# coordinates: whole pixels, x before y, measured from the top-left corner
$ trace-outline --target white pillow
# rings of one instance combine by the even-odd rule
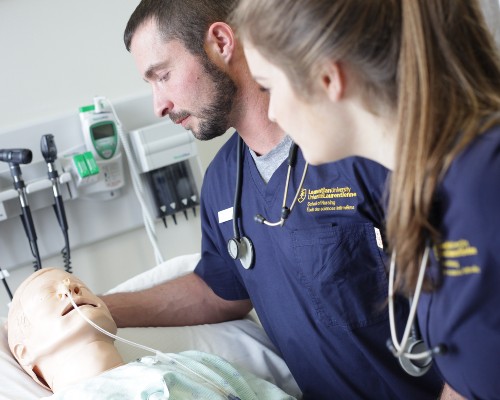
[[[123,328],[118,330],[118,335],[127,339],[164,352],[177,352],[194,349],[218,355],[226,359],[239,368],[243,368],[262,378],[274,383],[293,396],[300,398],[302,394],[286,365],[279,355],[262,328],[250,317],[246,319],[215,324],[184,327],[154,328]],[[4,384],[0,385],[0,400],[9,400],[16,399],[35,400],[51,394],[32,380],[21,368],[12,356],[8,347],[5,325],[6,318],[0,318],[0,341],[0,370]],[[132,278],[113,288],[107,293],[141,290],[188,273],[194,269],[200,257],[199,253],[174,258]],[[117,341],[116,346],[126,362],[145,355],[145,351]]]
[[[179,256],[166,261],[140,274],[135,276],[111,289],[105,294],[109,294],[119,292],[128,292],[146,289],[156,285],[162,282],[186,275],[194,270],[200,258],[199,252],[194,254]]]
[[[13,357],[8,346],[7,336],[6,321],[6,317],[0,317],[0,368],[2,379],[2,383],[0,386],[0,400],[27,399],[25,400],[38,399],[41,397],[50,395],[52,393],[39,385],[28,375],[24,371]]]

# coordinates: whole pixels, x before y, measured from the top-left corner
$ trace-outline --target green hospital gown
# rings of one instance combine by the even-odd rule
[[[153,400],[178,400],[196,399],[213,400],[217,399],[232,400],[238,399],[245,400],[261,399],[272,400],[284,400],[294,399],[276,386],[247,372],[237,370],[229,363],[218,356],[196,351],[188,351],[176,354],[169,353],[159,357],[149,356],[105,372],[96,377],[88,379],[64,389],[45,399],[56,400],[62,399],[81,400],[101,399],[106,400],[116,399]]]

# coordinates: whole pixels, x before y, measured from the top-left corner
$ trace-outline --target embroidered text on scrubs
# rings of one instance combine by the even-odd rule
[[[323,188],[312,190],[308,190],[308,199],[312,200],[317,199],[335,198],[352,197],[356,197],[357,193],[351,191],[351,187],[343,187],[327,188],[323,187]]]
[[[303,189],[298,202],[302,202],[308,199],[306,212],[342,211],[352,211],[356,209],[357,202],[352,203],[348,200],[357,197],[357,193],[353,191],[351,187],[345,186],[347,187],[334,187],[328,188],[324,187],[317,189]],[[338,203],[342,201],[342,205]]]
[[[478,251],[476,247],[470,245],[469,241],[464,239],[456,241],[447,241],[438,246],[437,252],[438,252],[440,258],[443,259],[443,264],[444,268],[443,273],[448,276],[459,276],[473,274],[477,274],[481,272],[480,266],[474,264],[470,265],[462,265],[461,261],[467,262],[469,260],[462,260],[464,258],[477,255]]]

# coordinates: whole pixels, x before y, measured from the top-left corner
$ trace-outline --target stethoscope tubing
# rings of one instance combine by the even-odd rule
[[[240,260],[244,268],[248,269],[252,268],[254,259],[254,251],[253,244],[250,238],[243,236],[238,224],[241,213],[242,179],[243,169],[243,139],[238,135],[237,152],[237,162],[236,181],[233,208],[233,238],[228,240],[227,245],[229,256],[234,260]],[[288,168],[283,198],[280,220],[276,222],[268,222],[262,215],[258,214],[254,217],[254,221],[270,226],[282,226],[290,214],[296,203],[303,186],[304,181],[307,173],[308,163],[306,162],[300,183],[297,191],[290,207],[286,207],[291,171],[296,163],[298,146],[293,142],[289,152],[288,163]]]
[[[403,356],[409,359],[416,360],[425,359],[433,354],[432,350],[428,350],[417,354],[412,354],[405,351],[407,347],[408,341],[413,328],[421,292],[425,275],[426,267],[428,262],[430,250],[430,246],[426,245],[422,258],[414,294],[410,302],[411,305],[407,322],[401,342],[398,341],[395,323],[394,298],[394,278],[396,266],[396,251],[392,252],[389,272],[388,295],[388,305],[390,329],[392,344],[394,348],[394,356],[399,357]]]
[[[240,213],[241,204],[242,184],[242,176],[243,170],[242,165],[243,139],[238,135],[237,151],[237,155],[236,188],[234,197],[233,210],[233,233],[235,239],[240,240],[241,234],[238,225],[238,220]]]

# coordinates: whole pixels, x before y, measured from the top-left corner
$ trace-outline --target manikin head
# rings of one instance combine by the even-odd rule
[[[11,352],[21,366],[36,382],[53,391],[59,388],[88,376],[93,376],[122,362],[114,347],[113,339],[98,331],[85,321],[73,308],[67,294],[69,290],[80,311],[89,319],[109,332],[116,333],[117,327],[109,311],[103,301],[94,294],[75,276],[60,269],[50,268],[43,268],[28,277],[15,292],[8,314],[8,341]]]

